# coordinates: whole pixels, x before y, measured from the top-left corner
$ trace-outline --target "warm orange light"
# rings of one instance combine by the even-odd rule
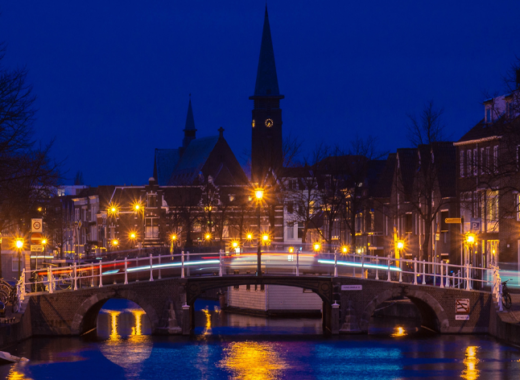
[[[139,203],[135,203],[133,206],[134,210],[137,212],[139,212],[141,208],[141,205]]]
[[[466,243],[469,244],[474,244],[476,241],[476,236],[474,234],[470,233],[469,233],[467,234],[466,235]]]
[[[289,253],[293,253],[294,252],[294,248],[293,247],[289,247]]]
[[[205,236],[206,241],[207,240],[210,240],[211,238],[211,234],[207,233]]]
[[[174,241],[177,239],[177,236],[174,234],[171,235],[171,240]]]
[[[397,248],[399,249],[403,249],[404,247],[404,241],[400,240],[397,242]]]
[[[41,243],[43,244],[41,245],[46,245],[47,243],[47,239],[43,238],[45,239],[42,239]]]
[[[132,240],[136,239],[136,234],[135,232],[131,232],[129,235],[130,239],[132,239]]]
[[[319,251],[321,249],[321,245],[319,243],[315,243],[313,246],[313,247],[315,251]]]
[[[255,197],[258,201],[262,200],[264,194],[264,190],[262,188],[259,188],[255,189]]]
[[[265,242],[267,242],[269,239],[269,235],[267,234],[263,234],[262,236],[262,240]]]
[[[250,240],[253,238],[253,237],[251,233],[248,233],[247,235],[247,239]]]
[[[341,252],[344,254],[348,253],[348,246],[342,246],[341,248]]]
[[[38,212],[42,212],[42,207],[38,207],[37,210]]]
[[[117,246],[119,243],[117,239],[113,239],[112,241],[112,245],[115,246]]]
[[[118,207],[114,204],[109,205],[107,212],[108,211],[109,216],[115,216],[118,212]]]
[[[238,242],[237,241],[233,241],[232,243],[232,247],[235,248],[239,247],[238,246]]]
[[[22,239],[16,239],[15,244],[16,248],[18,249],[22,249],[24,245],[24,240]]]

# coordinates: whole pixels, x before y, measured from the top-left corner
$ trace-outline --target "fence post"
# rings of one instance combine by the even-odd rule
[[[353,265],[353,277],[356,277],[355,265]],[[353,263],[356,263],[356,256],[357,255],[353,254]]]
[[[468,264],[466,264],[466,290],[471,290],[470,275],[470,265]]]
[[[127,257],[125,257],[124,262],[124,283],[125,285],[128,284],[128,274],[127,270],[128,268]]]
[[[190,274],[190,268],[189,265],[187,269],[186,267],[186,273],[189,278]],[[187,258],[186,256],[188,263],[190,260],[190,252],[188,251],[186,252],[187,256]]]
[[[426,270],[425,272],[426,264],[425,260],[423,260],[423,272],[422,285],[425,285],[426,283],[426,279],[425,281],[426,275]]]
[[[49,289],[49,293],[53,293],[53,279],[52,268],[53,267],[49,266],[48,275]]]
[[[154,281],[153,274],[153,261],[152,254],[149,255],[150,267],[150,277],[149,281],[153,282]]]
[[[159,268],[158,270],[159,274],[158,272],[158,278],[159,280],[162,279],[161,266],[161,255],[159,252],[158,259]]]
[[[299,250],[297,247],[296,252],[296,276],[299,276]]]
[[[74,281],[74,290],[77,290],[77,266],[75,261],[73,265]]]
[[[375,280],[379,280],[378,269],[379,263],[379,259],[377,256],[376,261],[376,269]]]
[[[417,285],[417,259],[418,258],[414,257],[414,285]]]
[[[362,252],[361,257],[361,278],[366,278],[364,271],[364,255]]]
[[[387,258],[387,281],[389,282],[391,281],[390,264],[390,255],[388,255]]]
[[[219,276],[222,277],[223,275],[223,271],[222,254],[222,249],[220,249],[219,252]]]
[[[399,263],[400,264],[398,268],[399,270],[399,283],[402,283],[402,269],[403,263],[402,258]]]
[[[334,255],[334,277],[338,277],[337,266],[337,250],[335,250]]]
[[[184,263],[184,251],[181,251],[181,278],[185,278]]]
[[[450,283],[449,268],[449,264],[446,264],[446,288],[449,288],[450,287]]]
[[[102,276],[102,260],[100,260],[99,265],[99,287],[103,287]]]
[[[444,265],[441,260],[440,265],[440,288],[444,288]]]

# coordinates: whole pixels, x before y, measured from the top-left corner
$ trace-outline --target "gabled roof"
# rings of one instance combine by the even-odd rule
[[[154,173],[153,176],[161,187],[167,185],[174,170],[179,161],[180,157],[180,153],[179,149],[155,149]]]
[[[257,75],[254,96],[280,96],[279,91],[276,68],[269,21],[267,7],[266,5],[262,38]]]
[[[192,140],[185,150],[180,161],[174,169],[167,184],[172,185],[184,185],[193,183],[193,182],[199,174],[218,141],[219,136],[212,136],[208,137],[200,138]]]

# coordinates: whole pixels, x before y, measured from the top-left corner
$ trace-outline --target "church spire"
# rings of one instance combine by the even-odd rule
[[[279,90],[272,41],[267,6],[266,4],[264,22],[261,46],[257,74],[254,96],[279,96]]]
[[[185,135],[183,141],[183,148],[186,148],[189,144],[190,142],[196,138],[196,133],[197,129],[195,127],[191,99],[191,94],[190,94],[188,110],[186,120],[184,132]]]

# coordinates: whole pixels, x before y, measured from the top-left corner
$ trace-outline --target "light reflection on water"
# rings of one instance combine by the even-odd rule
[[[278,351],[276,344],[260,342],[235,342],[230,344],[224,351],[225,357],[218,364],[219,368],[224,368],[231,372],[233,379],[247,380],[260,379],[270,380],[279,378],[283,373],[289,367]]]
[[[199,334],[193,337],[173,336],[143,336],[150,327],[148,318],[141,309],[122,308],[118,310],[107,310],[101,318],[100,330],[106,329],[104,337],[38,338],[32,338],[21,343],[11,352],[15,355],[28,357],[31,361],[25,365],[0,366],[0,378],[11,380],[35,380],[53,378],[94,379],[147,379],[154,380],[170,378],[209,379],[388,379],[411,379],[421,377],[441,379],[517,379],[520,372],[520,350],[504,345],[487,336],[418,336],[414,334],[415,327],[409,329],[407,325],[399,324],[385,335],[344,336],[328,338],[317,335],[305,335],[304,325],[298,320],[278,321],[273,325],[259,317],[233,316],[231,325],[224,313],[210,303],[203,303],[198,309]],[[228,333],[234,329],[241,331],[261,331],[264,335],[248,335]],[[303,335],[294,336],[294,331],[304,331]],[[322,323],[318,321],[310,320],[304,323]],[[240,327],[232,327],[235,322]],[[222,320],[226,325],[221,328]]]

